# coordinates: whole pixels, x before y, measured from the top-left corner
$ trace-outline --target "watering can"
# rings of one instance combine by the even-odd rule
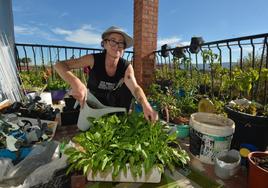
[[[80,111],[78,120],[77,125],[80,130],[85,131],[89,129],[92,124],[92,123],[87,120],[88,117],[96,118],[96,119],[106,114],[118,112],[126,112],[126,108],[118,107],[112,107],[104,105],[91,93],[90,93],[88,89],[87,94],[87,98],[83,108],[80,108]]]

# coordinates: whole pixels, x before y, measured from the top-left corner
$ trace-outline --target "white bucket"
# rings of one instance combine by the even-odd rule
[[[215,155],[219,152],[223,150],[229,150],[230,148],[232,138],[235,128],[235,123],[230,119],[216,114],[199,112],[191,115],[190,120],[190,152],[202,162],[210,164],[214,164]]]
[[[214,165],[215,174],[222,179],[228,179],[235,175],[238,171],[240,168],[241,157],[239,152],[236,150],[224,151],[224,150],[218,153],[217,154],[215,158],[215,167]]]

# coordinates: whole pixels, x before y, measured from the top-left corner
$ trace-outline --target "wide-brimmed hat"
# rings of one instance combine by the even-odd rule
[[[132,37],[131,37],[125,32],[120,28],[115,26],[113,26],[109,27],[106,31],[104,31],[102,35],[102,39],[105,39],[106,36],[111,33],[117,33],[121,34],[124,38],[126,44],[126,48],[128,48],[132,46],[133,46],[133,41]]]

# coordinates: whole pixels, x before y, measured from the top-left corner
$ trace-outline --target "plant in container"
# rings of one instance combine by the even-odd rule
[[[187,69],[190,60],[186,58],[181,60],[174,58],[173,66],[171,67],[164,66],[161,70],[157,71],[155,75],[155,83],[151,85],[149,89],[150,93],[149,96],[150,100],[157,104],[160,110],[160,115],[169,122],[169,121],[178,124],[182,124],[180,123],[187,124],[189,121],[188,115],[196,111],[197,107],[195,96],[196,89],[197,83],[196,77],[192,78],[188,71],[180,68],[181,66]],[[168,80],[169,82],[164,81]]]
[[[42,68],[43,69],[41,69],[37,71],[26,71],[20,72],[20,76],[22,83],[23,88],[24,88],[27,93],[32,92],[41,92],[46,88],[48,79],[50,75],[50,71]]]
[[[267,104],[265,105],[249,100],[245,98],[239,98],[228,103],[225,107],[228,117],[235,121],[236,125],[235,132],[232,142],[232,148],[239,149],[242,144],[251,144],[255,146],[258,150],[263,151],[267,149],[268,143],[268,138],[267,136],[268,128],[267,124],[268,120]],[[241,70],[235,69],[233,75],[233,83],[236,88],[238,88],[239,92],[243,94],[243,96],[248,96],[252,90],[254,84],[262,77],[268,78],[268,73],[266,69],[262,69],[260,75],[255,69],[249,68],[246,72]]]
[[[172,94],[170,89],[166,87],[166,91],[164,91],[162,90],[160,85],[156,84],[152,84],[150,87],[150,91],[149,100],[157,104],[160,111],[160,113],[163,119],[164,119],[168,122],[173,120],[175,117],[179,116],[180,112],[181,112],[179,108],[176,105],[176,101],[177,103],[176,97]]]
[[[68,148],[65,152],[68,156],[68,161],[70,165],[68,172],[73,170],[77,171],[82,170],[85,175],[87,175],[88,180],[99,181],[152,182],[160,182],[160,174],[164,172],[164,168],[167,167],[171,170],[174,170],[175,165],[183,166],[186,165],[189,160],[188,154],[180,148],[176,140],[176,133],[170,135],[163,130],[163,126],[160,122],[156,122],[153,126],[152,123],[145,120],[142,114],[138,113],[132,113],[129,115],[126,114],[121,116],[114,115],[110,116],[104,116],[99,119],[90,120],[93,125],[88,131],[81,133],[73,138],[76,147]],[[171,143],[176,144],[176,149],[170,146]]]
[[[59,77],[55,77],[55,78],[52,79],[52,78],[48,80],[48,83],[46,89],[47,90],[51,92],[53,102],[54,101],[58,101],[63,99],[66,93],[68,88],[70,87],[69,84],[60,78]]]

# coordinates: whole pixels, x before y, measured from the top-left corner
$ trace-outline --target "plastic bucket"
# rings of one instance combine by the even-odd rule
[[[215,155],[219,152],[223,150],[229,150],[230,148],[232,138],[235,128],[234,122],[230,119],[216,114],[199,112],[191,115],[190,120],[190,152],[197,158],[202,162],[210,164],[214,164]]]
[[[177,125],[177,131],[176,131],[178,139],[179,138],[185,138],[189,136],[189,129],[190,131],[189,125],[183,125],[185,124],[181,125]]]
[[[236,150],[224,151],[224,150],[218,153],[217,154],[215,158],[215,164],[214,168],[215,170],[215,174],[222,179],[228,179],[235,175],[238,171],[240,168],[241,157],[239,152]]]

